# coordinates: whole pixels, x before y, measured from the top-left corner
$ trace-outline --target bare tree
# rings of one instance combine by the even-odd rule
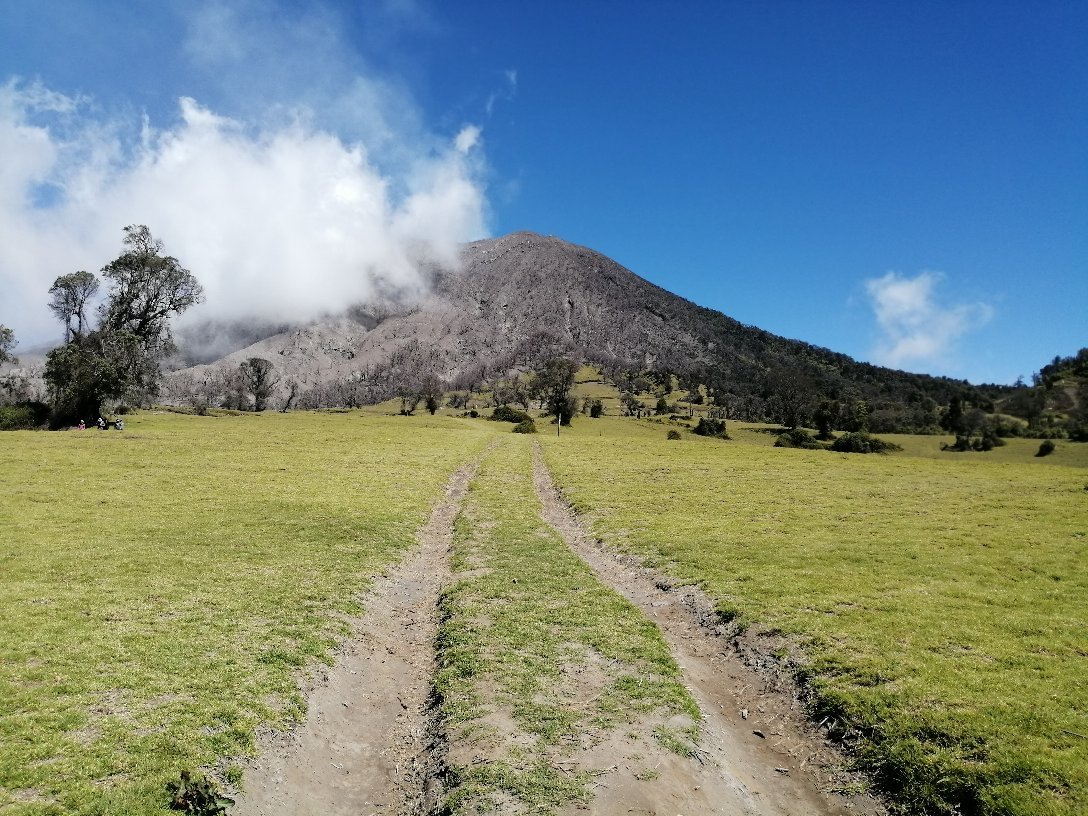
[[[58,276],[49,290],[50,298],[48,306],[53,313],[65,326],[65,343],[83,338],[87,324],[86,311],[87,302],[99,291],[99,281],[92,273],[81,270],[71,274]],[[72,327],[72,320],[76,321],[76,328]]]

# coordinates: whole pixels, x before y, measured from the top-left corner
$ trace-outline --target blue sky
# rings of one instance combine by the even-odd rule
[[[1088,344],[1088,9],[1084,2],[980,3],[690,2],[454,3],[86,2],[0,2],[0,142],[8,169],[0,171],[0,319],[27,341],[52,336],[44,295],[54,276],[79,268],[97,269],[117,254],[122,225],[146,222],[209,289],[205,314],[303,316],[367,295],[378,277],[409,288],[419,247],[444,258],[458,241],[527,228],[593,247],[659,285],[750,324],[878,363],[980,381],[1010,382]]]

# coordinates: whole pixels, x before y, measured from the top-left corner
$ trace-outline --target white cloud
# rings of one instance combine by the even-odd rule
[[[954,352],[956,342],[964,335],[988,322],[993,314],[992,307],[984,303],[953,305],[941,305],[936,300],[936,289],[942,277],[938,272],[924,271],[912,278],[890,271],[881,277],[865,281],[865,286],[882,336],[872,352],[877,363],[897,368],[915,365],[942,365],[948,363]]]
[[[398,135],[395,121],[378,116],[379,150],[396,141],[398,147],[379,163],[365,139],[349,141],[317,125],[306,106],[296,106],[292,115],[258,121],[224,117],[188,98],[179,100],[180,120],[168,127],[104,118],[83,101],[41,88],[9,82],[0,92],[0,236],[0,321],[14,328],[19,339],[30,342],[59,334],[44,305],[53,278],[79,269],[97,270],[119,253],[122,226],[145,223],[204,285],[208,302],[191,312],[192,319],[304,319],[366,300],[378,278],[401,289],[419,286],[417,264],[421,257],[455,260],[458,243],[485,235],[485,202],[478,154],[479,129],[468,125],[453,139],[420,133],[414,125]],[[392,89],[361,80],[345,92],[371,98],[379,87],[387,105]]]
[[[470,125],[465,125],[455,139],[455,146],[458,152],[462,154],[466,154],[473,148],[480,144],[482,132],[478,126]]]

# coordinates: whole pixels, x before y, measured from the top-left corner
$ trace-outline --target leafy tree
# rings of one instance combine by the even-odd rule
[[[817,439],[826,441],[832,439],[833,435],[834,424],[838,417],[839,411],[839,406],[837,402],[825,399],[821,401],[820,405],[813,413],[813,421],[818,432]]]
[[[667,400],[662,395],[657,401],[655,408],[655,413],[658,415],[663,415],[669,413],[669,406]]]
[[[266,409],[268,401],[279,381],[274,371],[274,365],[267,359],[256,357],[251,357],[240,364],[239,371],[246,390],[253,398],[253,410],[259,412]]]
[[[176,258],[162,255],[163,243],[153,237],[145,225],[124,227],[126,252],[102,269],[103,276],[113,282],[113,288],[101,311],[101,329],[114,332],[129,332],[142,339],[172,346],[172,335],[167,321],[173,314],[180,314],[203,299],[203,290],[193,275],[181,266]]]
[[[535,386],[545,409],[548,414],[556,417],[561,425],[569,425],[576,408],[572,392],[575,374],[579,367],[574,362],[565,358],[557,357],[549,360],[536,372]]]
[[[499,406],[511,403],[521,405],[524,410],[528,410],[530,398],[529,390],[525,381],[516,373],[511,379],[505,380],[496,377],[491,386],[494,406]]]
[[[957,435],[963,433],[965,429],[964,416],[964,401],[960,396],[954,395],[950,400],[948,408],[941,417],[940,423],[942,428]]]
[[[788,429],[792,429],[804,424],[811,411],[815,396],[815,386],[810,377],[801,369],[785,367],[768,375],[765,382],[765,387],[768,399],[768,406],[776,420]]]
[[[83,337],[87,323],[86,308],[88,302],[99,291],[99,281],[92,273],[83,270],[57,277],[49,291],[51,298],[47,306],[65,326],[65,342]],[[76,320],[76,328],[72,327],[72,320]]]
[[[628,415],[634,415],[646,407],[631,391],[623,391],[620,396],[621,403],[623,404],[625,411]]]
[[[17,363],[18,359],[11,353],[16,344],[13,330],[6,326],[0,323],[0,364],[9,362],[13,363]]]
[[[443,382],[434,374],[426,374],[421,378],[419,386],[419,394],[421,399],[424,403],[426,409],[431,415],[435,414],[441,403],[441,399],[444,388]]]
[[[82,322],[67,344],[51,351],[47,357],[45,376],[53,404],[53,425],[100,415],[102,402],[112,398],[136,404],[157,393],[161,377],[159,362],[175,349],[168,319],[202,300],[202,289],[195,277],[174,258],[162,255],[162,243],[152,237],[146,226],[126,226],[123,254],[101,270],[112,286],[99,311],[98,329],[84,333]],[[65,302],[65,292],[75,288],[89,296],[95,287],[79,272],[66,283],[60,277],[51,290],[57,298],[58,314],[68,328],[86,303]]]

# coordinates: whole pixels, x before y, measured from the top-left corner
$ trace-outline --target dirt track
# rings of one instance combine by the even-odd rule
[[[870,797],[845,797],[829,792],[846,778],[836,769],[841,759],[806,721],[795,699],[742,662],[724,628],[717,625],[709,600],[693,587],[674,588],[633,559],[610,551],[587,535],[553,484],[537,448],[533,455],[533,482],[541,502],[541,516],[592,569],[600,581],[620,592],[660,628],[702,713],[700,751],[690,759],[663,750],[653,756],[634,754],[631,741],[618,734],[596,741],[591,752],[569,759],[598,775],[589,812],[602,814],[750,814],[758,816],[884,812]],[[307,721],[288,734],[265,736],[259,757],[245,771],[245,790],[232,812],[241,816],[316,816],[435,813],[441,805],[445,742],[430,712],[439,591],[450,577],[449,554],[455,517],[477,467],[473,463],[458,470],[419,536],[419,550],[375,583],[353,639],[308,696]],[[636,778],[635,768],[645,768],[648,760],[656,769],[655,779]],[[585,812],[586,805],[571,805],[560,812]],[[520,812],[515,801],[508,812]]]
[[[237,816],[313,816],[426,813],[433,809],[438,795],[430,783],[437,777],[435,741],[429,708],[434,662],[438,595],[449,574],[449,552],[453,522],[475,470],[475,464],[462,466],[451,478],[444,497],[418,535],[419,550],[378,581],[364,603],[365,615],[355,622],[357,635],[308,698],[307,721],[289,734],[268,736],[257,761],[244,771],[245,794],[238,795]]]
[[[556,488],[544,464],[538,445],[534,451],[534,483],[542,505],[542,516],[603,581],[637,606],[659,627],[684,675],[684,681],[703,713],[700,762],[673,763],[671,784],[655,788],[654,802],[637,802],[637,797],[646,797],[647,785],[625,785],[599,793],[593,805],[594,813],[712,813],[776,815],[793,814],[879,814],[884,810],[869,796],[841,796],[831,791],[845,781],[840,758],[809,725],[795,699],[770,685],[767,678],[743,664],[713,612],[713,606],[703,592],[691,586],[676,589],[635,559],[612,552],[588,535]],[[624,806],[628,797],[636,797],[636,801]]]

